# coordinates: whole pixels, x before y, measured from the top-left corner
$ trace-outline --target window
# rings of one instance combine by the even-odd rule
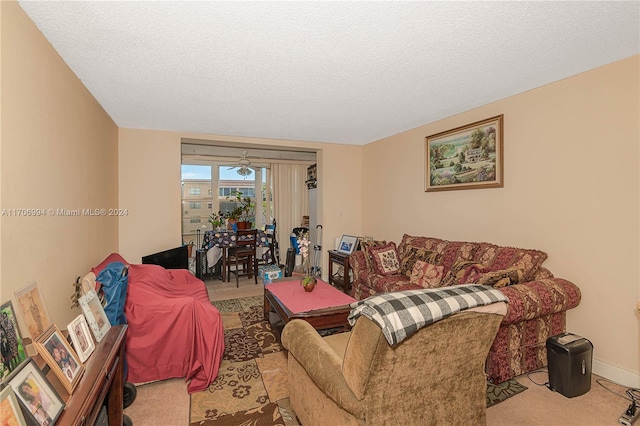
[[[209,165],[205,165],[183,164],[181,170],[182,198],[182,236],[185,243],[196,240],[196,235],[198,230],[202,231],[205,224],[208,224],[208,218],[211,213],[213,204],[212,189],[212,172],[213,168]]]

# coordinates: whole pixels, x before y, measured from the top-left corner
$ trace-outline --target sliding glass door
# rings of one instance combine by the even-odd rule
[[[213,196],[214,191],[212,175],[213,167],[209,165],[183,164],[181,170],[181,193],[182,237],[184,243],[196,242],[196,234],[199,229],[202,235],[206,229],[212,229],[208,221],[210,215],[214,210],[214,201],[218,198]]]
[[[183,162],[181,173],[182,197],[182,236],[185,243],[193,242],[197,243],[197,230],[201,230],[201,237],[206,230],[212,229],[209,217],[214,212],[229,213],[235,206],[235,191],[242,193],[242,197],[250,197],[254,208],[248,218],[256,228],[264,228],[264,223],[271,223],[273,207],[271,200],[271,192],[267,179],[268,169],[264,167],[251,167],[251,173],[246,172],[236,165],[214,161],[195,161],[191,162]]]

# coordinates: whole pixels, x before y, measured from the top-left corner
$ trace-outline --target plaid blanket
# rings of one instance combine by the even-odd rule
[[[409,290],[379,294],[350,304],[352,309],[348,318],[349,323],[353,326],[359,316],[364,316],[380,326],[385,337],[390,345],[398,344],[421,328],[434,322],[466,309],[491,304],[497,302],[509,302],[505,295],[492,287],[474,284],[467,284],[441,288],[420,290]]]

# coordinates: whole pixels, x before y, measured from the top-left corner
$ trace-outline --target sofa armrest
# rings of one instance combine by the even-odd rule
[[[365,273],[369,270],[366,263],[365,255],[363,251],[358,250],[358,251],[353,252],[349,259],[349,263],[352,270],[354,274],[354,280],[358,280],[358,278],[361,274]]]
[[[359,418],[363,417],[363,407],[349,387],[342,374],[342,359],[307,321],[294,319],[287,323],[282,334],[282,344],[289,352],[289,356],[293,356],[302,367],[313,382],[330,398],[342,408]]]
[[[509,300],[508,305],[508,311],[506,316],[503,320],[503,324],[510,324],[532,319],[555,313],[564,311],[576,307],[579,303],[581,299],[581,293],[579,288],[574,284],[567,280],[560,278],[547,278],[504,287],[499,289]]]

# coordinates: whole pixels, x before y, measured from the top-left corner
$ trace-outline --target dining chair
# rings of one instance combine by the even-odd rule
[[[235,274],[237,287],[239,287],[239,275],[253,277],[257,285],[258,263],[256,252],[257,242],[257,229],[250,229],[248,230],[237,230],[235,246],[227,248],[227,281],[230,281],[231,272]],[[235,270],[230,269],[233,263],[235,266]]]
[[[273,218],[273,224],[265,224],[265,236],[267,244],[266,252],[262,259],[258,259],[258,265],[277,265],[282,267],[279,262],[279,247],[276,234],[276,222]]]

